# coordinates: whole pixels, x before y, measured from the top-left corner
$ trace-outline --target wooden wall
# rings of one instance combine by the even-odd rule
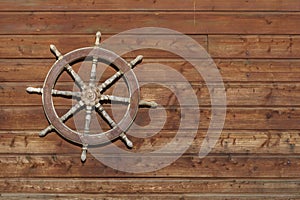
[[[37,198],[88,198],[112,197],[110,199],[184,199],[253,199],[292,199],[300,197],[300,146],[300,0],[155,0],[151,1],[131,0],[85,0],[45,0],[1,0],[0,6],[0,190],[2,199]],[[90,155],[85,163],[81,163],[79,157],[82,149],[65,141],[54,132],[41,139],[37,133],[48,124],[43,112],[40,96],[30,95],[25,92],[26,86],[41,86],[50,67],[55,60],[49,49],[49,44],[56,44],[63,53],[80,47],[93,45],[95,31],[101,30],[104,39],[114,34],[130,29],[145,26],[166,27],[189,35],[205,47],[216,63],[224,80],[227,93],[228,109],[224,129],[220,138],[212,152],[203,159],[198,159],[198,152],[210,120],[210,103],[208,91],[201,77],[194,77],[195,72],[187,62],[173,55],[167,55],[160,52],[143,51],[145,58],[144,62],[160,62],[168,65],[181,72],[191,83],[199,98],[202,119],[194,142],[185,154],[170,166],[151,173],[133,174],[117,171],[105,166]],[[178,111],[163,88],[144,87],[141,92],[143,97],[155,100],[167,107],[168,121],[159,136],[143,140],[133,139],[136,146],[132,151],[149,150],[163,145],[173,137],[178,117]],[[148,120],[147,109],[141,109],[137,119],[141,122]],[[148,77],[156,74],[149,72]],[[59,105],[63,109],[64,101]],[[122,142],[115,142],[122,147]]]

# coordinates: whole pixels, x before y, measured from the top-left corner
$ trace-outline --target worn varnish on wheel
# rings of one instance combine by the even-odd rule
[[[50,45],[50,48],[57,58],[57,60],[49,71],[44,83],[43,88],[38,88],[28,87],[27,91],[31,93],[42,93],[42,97],[44,110],[50,125],[39,133],[40,136],[44,136],[50,131],[54,129],[66,139],[82,145],[81,161],[86,161],[86,153],[88,145],[96,145],[106,143],[120,137],[126,144],[130,148],[134,147],[132,143],[127,137],[124,132],[129,128],[136,116],[139,105],[153,107],[157,107],[156,103],[151,101],[139,100],[139,85],[132,69],[144,58],[140,55],[129,63],[116,54],[100,47],[100,41],[101,33],[97,31],[95,46],[77,49],[64,55],[61,54],[54,45]],[[104,109],[103,105],[107,101],[128,104],[128,107],[122,120],[117,124]],[[53,89],[57,80],[64,69],[68,72],[80,89],[80,92],[74,91],[65,91]],[[77,100],[77,103],[66,113],[59,118],[54,107],[53,99],[53,95],[58,96],[71,97]],[[77,72],[72,68],[71,63],[77,62],[82,59],[92,59],[92,66],[90,74],[90,79],[88,85],[84,82]],[[106,63],[117,68],[118,71],[112,76],[102,83],[98,85],[96,78],[96,71],[98,62]],[[111,129],[105,132],[101,132],[94,134],[90,134],[90,127],[93,110],[96,110],[109,125]],[[108,88],[121,77],[123,77],[128,88],[129,97],[122,97],[103,94]],[[82,108],[85,108],[85,123],[83,132],[69,128],[64,122]]]

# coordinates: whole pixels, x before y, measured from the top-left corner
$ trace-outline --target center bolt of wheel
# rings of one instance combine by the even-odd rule
[[[100,93],[98,89],[99,88],[93,87],[88,87],[86,88],[82,91],[82,93],[81,97],[82,101],[86,104],[84,105],[92,106],[96,105],[99,102],[100,98]]]

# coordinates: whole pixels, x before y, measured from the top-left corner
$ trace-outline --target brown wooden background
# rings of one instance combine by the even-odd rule
[[[151,1],[131,0],[106,0],[102,1],[90,0],[45,0],[2,0],[0,10],[0,190],[2,199],[37,198],[89,198],[112,197],[110,199],[180,199],[243,199],[292,199],[300,197],[300,149],[299,145],[300,133],[300,0],[155,0]],[[43,112],[40,96],[27,94],[24,89],[28,86],[41,86],[50,67],[55,60],[49,49],[49,44],[53,43],[64,53],[76,48],[93,45],[95,31],[101,30],[104,39],[114,34],[130,29],[145,26],[167,27],[188,34],[206,48],[214,59],[223,77],[226,86],[228,107],[224,130],[217,144],[211,153],[204,159],[198,159],[198,152],[210,119],[210,103],[208,91],[201,77],[194,76],[195,72],[189,63],[173,55],[152,51],[138,52],[145,55],[144,63],[159,62],[170,66],[179,71],[191,82],[199,98],[202,119],[195,142],[182,157],[168,167],[152,173],[132,174],[117,171],[105,166],[89,155],[85,163],[80,162],[80,148],[65,141],[54,132],[43,138],[38,138],[38,132],[48,124]],[[170,100],[171,94],[166,89],[151,86],[142,88],[142,97],[155,100],[167,107],[168,119],[167,124],[158,136],[143,140],[133,139],[136,146],[132,151],[146,150],[150,151],[168,142],[174,135],[178,121],[178,108],[175,100]],[[137,120],[141,124],[148,119],[147,109],[140,110]],[[152,76],[159,72],[150,71],[144,76]],[[64,101],[60,101],[59,108],[64,109]],[[118,140],[117,145],[123,146]],[[128,56],[135,56],[136,52]]]

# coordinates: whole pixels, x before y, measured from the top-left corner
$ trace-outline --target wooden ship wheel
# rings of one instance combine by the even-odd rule
[[[40,136],[44,136],[50,131],[55,130],[66,139],[76,143],[82,145],[81,161],[85,161],[88,146],[103,144],[120,137],[130,149],[133,145],[124,132],[131,126],[135,118],[140,105],[151,107],[157,107],[156,103],[152,101],[139,100],[139,85],[132,69],[144,58],[140,55],[129,63],[115,53],[100,47],[101,32],[97,32],[95,46],[82,48],[74,50],[64,55],[61,54],[54,45],[50,45],[51,50],[57,58],[57,60],[50,69],[44,82],[43,88],[38,88],[28,87],[26,92],[33,93],[38,93],[42,94],[42,100],[44,111],[50,125],[39,133]],[[123,103],[127,105],[126,111],[122,119],[118,123],[114,121],[106,111],[103,102],[114,102],[114,101]],[[63,70],[67,72],[79,87],[80,91],[65,91],[54,89],[57,81]],[[77,101],[65,114],[60,117],[57,115],[52,98],[58,96],[69,98],[76,97]],[[70,64],[83,59],[88,59],[92,60],[92,64],[89,81],[86,84]],[[97,83],[96,78],[96,71],[98,62],[110,63],[117,68],[117,72],[102,83]],[[122,77],[125,82],[129,93],[129,97],[122,97],[110,95],[105,95],[103,92]],[[73,130],[64,123],[77,112],[80,108],[85,110],[84,131]],[[96,111],[111,128],[107,131],[92,133],[90,131],[91,117],[92,111]]]

